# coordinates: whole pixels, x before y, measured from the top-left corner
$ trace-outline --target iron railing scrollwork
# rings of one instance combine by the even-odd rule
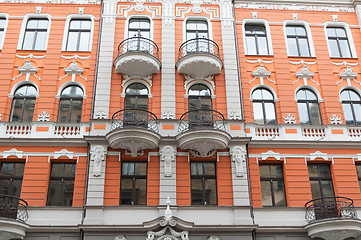
[[[182,44],[179,49],[179,55],[178,59],[179,59],[189,54],[200,53],[206,53],[214,55],[218,57],[220,57],[219,50],[217,43],[209,39],[203,38],[197,38],[186,41]]]
[[[149,39],[141,37],[133,37],[126,39],[119,44],[118,49],[118,56],[119,56],[126,53],[135,52],[147,53],[159,59],[159,49],[155,42]]]
[[[345,197],[326,197],[314,199],[310,201],[305,204],[306,210],[306,220],[310,223],[317,220],[328,219],[332,218],[349,219],[353,219],[357,218],[357,214],[353,204],[353,200],[349,198]]]
[[[202,109],[198,109],[200,110],[192,110],[185,113],[181,116],[178,127],[178,132],[183,132],[194,129],[218,129],[224,131],[226,131],[225,123],[225,119],[223,115],[219,112],[214,110]]]
[[[0,217],[3,218],[13,219],[25,222],[28,218],[27,208],[28,204],[25,200],[12,196],[0,194]]]
[[[156,116],[156,115],[149,111],[141,109],[122,109],[113,114],[112,119],[111,131],[127,127],[136,127],[145,128],[155,132],[159,132],[159,130],[158,125],[159,127],[158,120]]]

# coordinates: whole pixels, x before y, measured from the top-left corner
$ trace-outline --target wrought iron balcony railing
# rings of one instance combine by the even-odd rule
[[[326,197],[314,199],[310,201],[305,204],[306,210],[306,220],[310,223],[317,220],[329,219],[333,218],[346,219],[353,219],[357,218],[357,214],[353,204],[353,200],[349,198],[345,197]]]
[[[127,39],[126,39],[119,44],[118,49],[118,56],[127,53],[134,52],[147,53],[159,59],[159,49],[155,42],[149,39],[141,37],[132,37]]]
[[[213,41],[209,39],[203,38],[197,38],[186,41],[182,44],[179,49],[179,55],[178,59],[180,59],[185,56],[190,54],[199,53],[205,53],[214,55],[218,57],[219,58],[220,57],[219,52],[219,48],[216,42]]]
[[[181,116],[180,121],[178,127],[178,131],[179,133],[195,129],[218,129],[224,131],[226,131],[225,123],[225,119],[223,115],[219,112],[214,110],[200,109],[198,110],[192,110],[185,113]]]
[[[28,218],[27,208],[28,204],[25,200],[12,196],[0,194],[0,218],[5,218],[18,220],[22,222],[25,222]]]
[[[113,114],[112,119],[111,131],[127,127],[136,127],[145,128],[155,132],[159,132],[158,124],[158,120],[155,114],[146,110],[138,109],[123,109]]]

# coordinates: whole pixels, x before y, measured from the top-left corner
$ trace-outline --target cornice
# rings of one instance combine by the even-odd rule
[[[101,4],[101,0],[0,0],[0,3],[11,3],[9,4],[18,3],[25,3],[44,4],[78,4],[76,5],[83,4],[81,5],[88,4],[93,4],[91,5]]]

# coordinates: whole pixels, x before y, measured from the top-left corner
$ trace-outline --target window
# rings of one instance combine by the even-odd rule
[[[36,92],[37,92],[35,87],[31,85],[24,85],[20,87],[15,91],[15,92],[12,104],[12,108],[10,116],[10,121],[13,122],[19,122],[23,121],[28,122],[33,120],[33,116],[36,98]]]
[[[122,164],[121,185],[121,189],[120,193],[121,195],[120,200],[120,204],[137,205],[146,205],[147,201],[147,162],[123,162]]]
[[[288,47],[288,51],[290,56],[303,57],[310,57],[311,55],[309,45],[308,38],[305,27],[301,26],[293,25],[287,25],[286,28],[287,41]]]
[[[247,54],[250,55],[269,55],[268,43],[266,29],[264,25],[262,24],[246,24],[245,27],[245,34],[246,40]]]
[[[72,19],[69,24],[68,34],[67,38],[66,51],[89,51],[90,48],[91,28],[92,23],[90,19]]]
[[[84,93],[82,89],[80,87],[73,85],[67,87],[62,91],[59,104],[58,122],[79,122],[81,121],[82,109],[82,102]]]
[[[326,197],[330,196],[334,196],[334,194],[332,180],[330,169],[330,165],[323,163],[309,163],[308,166],[308,170],[309,176],[312,195],[313,199]]]
[[[76,168],[76,163],[52,163],[50,176],[49,187],[47,202],[47,206],[72,206],[73,200],[74,184]]]
[[[356,169],[357,173],[358,180],[360,189],[361,192],[361,164],[355,164]]]
[[[128,37],[141,37],[145,38],[150,39],[150,20],[146,18],[133,18],[129,20],[128,33]]]
[[[262,198],[263,206],[286,206],[285,188],[284,184],[283,169],[281,164],[260,164],[259,169],[260,167],[260,176],[261,186]]]
[[[361,99],[359,95],[359,94],[352,90],[347,89],[349,90],[344,90],[342,91],[340,96],[341,96],[343,110],[346,123],[347,124],[361,125]]]
[[[22,184],[25,163],[17,162],[16,163],[12,162],[4,162],[1,164],[0,177],[0,194],[13,196],[18,197],[20,197]]]
[[[202,84],[195,84],[189,88],[188,93],[188,111],[190,111],[188,115],[188,123],[190,129],[194,128],[207,127],[213,127],[213,119],[212,108],[212,104],[211,93],[208,87]]]
[[[139,109],[148,110],[148,94],[149,94],[148,90],[146,86],[140,83],[134,83],[130,85],[126,88],[125,95],[124,109]]]
[[[5,37],[5,33],[6,25],[7,21],[6,18],[2,17],[0,17],[0,49],[2,48],[2,44]]]
[[[352,57],[349,40],[348,39],[346,31],[343,27],[327,27],[326,29],[329,47],[329,49],[331,53],[331,57],[342,58],[350,58]]]
[[[26,25],[24,37],[21,50],[45,50],[46,46],[47,35],[48,25],[48,19],[38,19],[32,18],[28,20]]]
[[[300,123],[303,124],[322,124],[319,106],[318,104],[318,100],[316,94],[310,90],[306,89],[301,89],[296,93],[297,103],[299,111]]]
[[[256,89],[252,94],[253,104],[254,120],[256,124],[277,124],[274,100],[273,94],[270,91],[263,88],[259,89]]]
[[[216,205],[217,203],[216,175],[216,162],[192,162],[191,165],[191,205]]]
[[[188,40],[198,38],[202,38],[209,39],[208,30],[208,24],[206,20],[188,20],[186,23],[186,40]]]

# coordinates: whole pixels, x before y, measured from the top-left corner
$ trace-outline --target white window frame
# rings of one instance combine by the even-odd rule
[[[186,90],[186,93],[184,94],[184,98],[188,98],[189,96],[188,91],[189,93],[189,90],[193,85],[198,84],[202,84],[206,86],[210,90],[211,94],[211,99],[215,99],[216,97],[213,86],[210,83],[203,80],[194,80],[196,81],[192,81],[192,83],[188,84],[188,85],[185,90]]]
[[[263,84],[259,84],[257,85],[256,85],[251,89],[250,94],[250,99],[248,99],[252,102],[253,102],[252,93],[257,89],[264,88],[270,91],[273,95],[274,99],[274,103],[278,102],[279,101],[279,97],[278,99],[276,92],[273,88],[269,86],[264,84],[262,85]]]
[[[33,51],[46,51],[47,49],[49,37],[51,26],[51,15],[49,14],[26,14],[23,19],[18,42],[17,50],[24,50],[22,49],[25,33],[26,28],[28,21],[28,20],[36,18],[37,19],[47,19],[48,21],[47,35],[46,36],[45,48],[41,50],[30,50]]]
[[[124,40],[128,39],[129,25],[129,21],[134,18],[136,18],[141,19],[139,18],[149,19],[150,21],[150,40],[154,41],[153,40],[153,35],[154,23],[152,19],[149,15],[140,14],[138,15],[132,15],[128,17],[125,23]]]
[[[287,42],[287,38],[286,27],[289,26],[300,26],[304,27],[306,31],[307,37],[310,53],[310,57],[316,57],[314,45],[311,30],[309,24],[307,21],[299,20],[285,20],[283,25],[284,37],[287,51],[287,55],[290,57],[298,57],[296,56],[291,56],[290,54],[289,47]]]
[[[243,22],[242,28],[243,34],[243,38],[245,55],[254,56],[260,56],[258,55],[254,55],[248,54],[248,51],[246,43],[246,35],[245,28],[246,24],[263,25],[265,26],[267,39],[268,48],[269,54],[264,56],[271,56],[273,55],[273,51],[271,34],[270,27],[268,21],[264,19],[244,19]]]
[[[6,34],[8,23],[9,19],[9,15],[5,13],[0,13],[0,18],[5,18],[6,22],[4,28],[3,37],[4,38],[0,39],[0,50],[2,50]]]
[[[340,27],[345,29],[346,33],[350,48],[351,54],[351,58],[357,58],[356,48],[355,47],[353,39],[351,30],[349,26],[346,22],[325,22],[324,25],[324,31],[328,49],[330,58],[336,58],[338,57],[333,57],[331,54],[328,38],[327,31],[327,27]]]
[[[295,99],[293,100],[297,103],[298,102],[298,98],[296,96],[298,95],[296,95],[299,90],[303,89],[307,89],[311,91],[315,94],[316,94],[318,103],[324,102],[324,100],[322,99],[320,94],[318,90],[314,87],[310,85],[301,85],[295,89],[294,93]]]
[[[36,88],[36,96],[34,97],[39,98],[39,88],[36,83],[35,83],[31,81],[28,81],[24,80],[16,83],[15,83],[10,92],[10,94],[8,94],[8,97],[13,99],[14,97],[15,91],[19,88],[24,85],[31,85]]]
[[[342,91],[347,90],[352,90],[359,94],[360,97],[361,95],[361,90],[358,88],[354,86],[346,86],[342,87],[339,91],[339,102],[342,103],[341,94]]]
[[[55,99],[56,98],[60,99],[61,98],[61,94],[64,89],[69,86],[74,85],[80,87],[83,91],[84,95],[83,93],[83,99],[87,99],[86,90],[83,84],[79,82],[75,81],[74,82],[70,81],[68,82],[66,82],[59,87],[58,90],[57,94],[55,95]]]
[[[133,79],[126,82],[127,83],[122,84],[123,89],[122,90],[120,97],[125,98],[126,94],[126,90],[131,84],[138,83],[143,84],[148,90],[148,98],[152,98],[153,96],[151,92],[152,87],[148,81],[141,79]]]
[[[209,40],[213,40],[213,37],[212,24],[209,18],[202,16],[188,16],[184,19],[183,24],[183,43],[187,41],[186,30],[187,25],[187,21],[192,20],[203,20],[207,21],[208,28],[208,32]]]
[[[68,36],[69,27],[71,20],[77,20],[75,19],[84,20],[91,20],[91,27],[89,43],[89,50],[79,51],[76,52],[85,52],[92,51],[93,36],[94,30],[94,17],[93,15],[85,14],[79,15],[81,14],[72,14],[68,15],[65,23],[63,39],[62,46],[62,51],[66,51]]]

